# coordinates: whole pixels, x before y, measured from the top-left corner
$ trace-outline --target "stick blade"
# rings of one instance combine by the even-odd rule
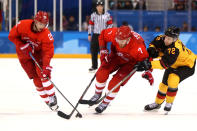
[[[99,101],[95,101],[85,100],[79,100],[79,103],[82,104],[89,104],[87,105],[92,106],[99,103]]]
[[[58,111],[57,114],[59,116],[66,119],[70,119],[70,116],[61,111]]]
[[[79,100],[79,103],[82,104],[89,104],[89,100],[81,100],[83,99]]]

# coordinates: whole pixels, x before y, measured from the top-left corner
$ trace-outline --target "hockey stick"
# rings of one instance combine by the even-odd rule
[[[74,112],[77,108],[80,103],[80,102],[83,98],[89,88],[94,80],[96,76],[96,72],[95,74],[86,88],[82,94],[82,95],[76,105],[72,111],[69,115],[70,118],[72,116]],[[76,117],[78,115],[77,113]]]
[[[135,68],[126,76],[116,85],[106,94],[101,98],[98,100],[94,102],[90,102],[89,100],[83,100],[83,103],[80,104],[89,104],[91,106],[95,104],[97,104],[101,102],[101,101],[105,99],[105,97],[112,93],[117,87],[118,87],[126,80],[137,71],[137,67]]]
[[[66,113],[60,112],[59,113],[60,116],[65,116],[69,118],[71,118],[71,117],[76,109],[77,109],[78,105],[81,104],[81,101],[89,88],[94,80],[96,76],[96,74],[95,74],[86,88],[82,94],[82,95],[77,103],[70,114],[68,115],[64,114]],[[79,112],[78,114],[77,112],[76,117],[80,117],[81,119],[82,115],[80,116]]]
[[[68,103],[74,108],[75,108],[72,104],[63,94],[57,87],[49,78],[48,76],[47,78],[56,89]],[[57,111],[58,116],[62,117],[66,119],[70,119],[70,116],[66,114],[61,111]],[[29,52],[29,54],[32,59],[41,71],[42,73],[42,69],[39,64],[33,56],[31,52]],[[82,115],[77,109],[74,109],[78,112],[76,116],[76,117],[80,117],[81,119]]]

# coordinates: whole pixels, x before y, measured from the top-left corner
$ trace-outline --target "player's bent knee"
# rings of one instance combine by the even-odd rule
[[[96,79],[99,83],[103,83],[106,82],[109,76],[109,74],[101,71],[98,71],[96,75]]]
[[[33,80],[35,86],[38,87],[42,87],[42,83],[40,78],[38,77],[34,77]]]
[[[173,73],[169,75],[168,80],[168,86],[172,88],[177,88],[180,81],[180,77],[177,75]]]
[[[160,83],[159,87],[159,91],[163,93],[166,93],[168,88],[168,86],[163,83]]]

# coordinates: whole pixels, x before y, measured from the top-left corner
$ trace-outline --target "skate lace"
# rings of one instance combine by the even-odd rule
[[[89,100],[93,101],[97,101],[100,97],[102,95],[98,94],[96,94]]]
[[[49,99],[49,103],[55,103],[56,101],[54,96],[50,96]]]
[[[150,108],[154,108],[158,106],[158,104],[157,103],[153,103],[149,105]]]
[[[165,107],[170,108],[171,108],[172,104],[173,103],[166,103]]]
[[[107,104],[103,104],[102,102],[99,106],[99,107],[102,111],[106,106],[107,108]]]

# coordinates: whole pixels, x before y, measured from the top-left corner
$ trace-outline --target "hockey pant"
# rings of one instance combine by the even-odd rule
[[[35,64],[33,60],[31,58],[29,59],[19,59],[21,65],[30,79],[33,79],[34,84],[36,87],[36,91],[37,89],[38,93],[43,100],[47,103],[49,103],[49,96],[51,96],[55,95],[55,90],[53,84],[47,79],[41,79],[41,75],[40,70]],[[40,59],[36,59],[40,66],[42,67],[42,61]]]
[[[195,63],[193,68],[191,68],[184,66],[180,67],[176,69],[174,69],[170,68],[165,70],[163,78],[162,83],[160,83],[158,92],[156,98],[155,102],[158,104],[162,104],[166,98],[166,102],[169,103],[173,103],[178,90],[178,84],[184,80],[185,79],[193,75],[195,71]]]
[[[125,64],[119,64],[119,61],[115,60],[117,59],[112,59],[112,61],[106,65],[106,64],[101,65],[96,74],[96,82],[95,86],[96,88],[95,93],[99,94],[102,93],[102,92],[106,85],[106,83],[109,77],[109,75],[115,71],[117,71],[113,76],[111,80],[109,81],[108,88],[106,94],[115,86],[125,77],[131,72],[134,66],[134,63],[130,62]],[[103,100],[103,103],[107,104],[111,102],[110,101],[114,99],[119,91],[120,90],[120,86],[119,86]],[[126,81],[121,84],[121,86],[124,86],[130,78],[130,76]]]

